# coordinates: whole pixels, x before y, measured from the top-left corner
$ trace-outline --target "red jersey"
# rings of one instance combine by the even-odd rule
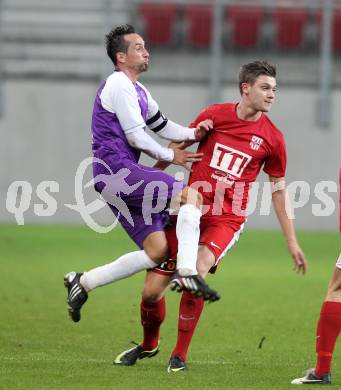
[[[258,121],[246,121],[238,118],[236,113],[237,103],[225,103],[212,105],[203,110],[190,126],[195,127],[201,121],[208,119],[213,120],[213,128],[205,139],[199,143],[198,152],[204,153],[202,160],[194,164],[188,183],[195,186],[204,198],[204,204],[210,208],[205,211],[206,215],[236,215],[243,216],[238,212],[245,212],[248,200],[248,196],[251,185],[256,179],[263,165],[263,170],[268,174],[275,177],[284,177],[286,168],[286,151],[284,139],[282,134],[263,112]]]

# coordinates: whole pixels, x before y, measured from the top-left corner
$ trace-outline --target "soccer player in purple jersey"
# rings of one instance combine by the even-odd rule
[[[161,113],[157,104],[147,89],[138,81],[139,75],[147,70],[149,57],[144,41],[130,25],[120,26],[109,32],[106,37],[107,54],[115,66],[113,73],[101,84],[95,99],[92,120],[92,146],[94,158],[93,170],[95,181],[95,189],[101,194],[128,234],[141,249],[124,255],[112,262],[84,273],[71,272],[65,275],[64,282],[67,292],[68,309],[71,319],[77,323],[80,319],[80,309],[87,299],[90,290],[127,277],[140,271],[155,267],[166,259],[168,249],[164,228],[168,219],[166,208],[175,204],[180,205],[176,230],[179,243],[177,273],[171,282],[172,288],[178,291],[186,289],[207,300],[213,301],[219,298],[218,294],[207,286],[206,282],[198,274],[196,269],[202,197],[198,192],[190,189],[164,172],[138,163],[141,151],[155,159],[183,166],[189,163],[197,161],[202,157],[202,153],[192,153],[179,149],[175,150],[162,146],[145,132],[146,125],[161,138],[176,141],[200,141],[210,129],[210,123],[203,121],[195,128],[184,127],[169,120]],[[163,209],[156,212],[157,206],[161,200],[165,201]]]

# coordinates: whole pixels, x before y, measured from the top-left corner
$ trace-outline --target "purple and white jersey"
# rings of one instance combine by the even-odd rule
[[[118,160],[129,160],[137,162],[140,156],[140,151],[130,146],[125,135],[145,127],[147,120],[154,116],[159,110],[158,106],[146,88],[139,82],[134,83],[121,71],[115,70],[101,85],[97,93],[94,104],[92,119],[92,149],[95,157],[100,157],[103,152],[112,152],[116,155]]]
[[[147,122],[149,128],[160,136],[166,132],[168,119],[161,114],[157,105],[146,88],[139,82],[134,83],[121,71],[115,70],[101,85],[97,93],[93,109],[92,124],[92,147],[94,156],[93,173],[95,181],[95,189],[101,194],[128,234],[141,249],[147,236],[156,231],[163,231],[168,219],[167,207],[171,199],[184,189],[184,183],[177,181],[171,176],[162,171],[138,164],[140,149],[151,154],[156,160],[160,156],[171,161],[174,155],[171,149],[162,147],[148,135],[144,132]],[[194,130],[172,124],[171,129],[172,136],[182,139],[193,139]],[[140,141],[146,136],[145,144],[139,144],[139,150],[129,145],[128,138],[133,145],[137,145],[135,140],[131,142],[134,136]]]

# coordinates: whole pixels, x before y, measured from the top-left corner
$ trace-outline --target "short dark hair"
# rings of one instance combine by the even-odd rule
[[[266,61],[255,61],[244,65],[240,68],[239,75],[239,87],[241,95],[242,93],[242,83],[250,83],[252,86],[256,80],[259,76],[264,75],[276,78],[276,66]]]
[[[115,28],[105,35],[106,43],[106,50],[109,57],[114,64],[117,65],[117,61],[116,54],[119,52],[127,53],[128,48],[130,44],[124,38],[125,35],[136,33],[134,27],[128,24],[124,24],[126,25],[121,25]]]

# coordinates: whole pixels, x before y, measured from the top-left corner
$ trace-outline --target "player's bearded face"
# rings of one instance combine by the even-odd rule
[[[144,41],[143,41],[142,37],[137,34],[131,34],[126,38],[129,42],[129,46],[126,55],[126,65],[130,68],[134,68],[137,73],[141,73],[147,71],[148,67],[149,59],[149,53],[145,47]]]
[[[266,112],[270,111],[273,102],[275,97],[276,87],[276,82],[275,78],[269,76],[261,75],[256,80],[249,90],[249,98],[251,106],[257,111]]]

